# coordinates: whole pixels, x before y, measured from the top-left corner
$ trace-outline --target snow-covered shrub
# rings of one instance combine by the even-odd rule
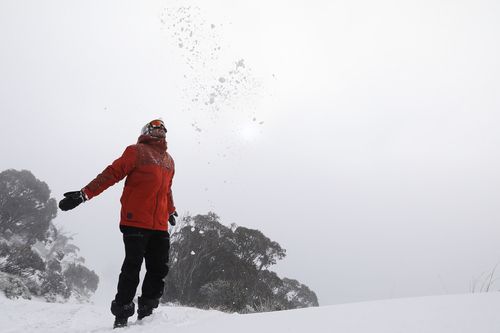
[[[92,271],[80,264],[70,263],[66,268],[63,273],[67,284],[71,291],[73,296],[77,299],[81,300],[88,299],[96,290],[98,286],[99,279],[97,275]]]
[[[38,180],[28,171],[7,170],[0,173],[0,274],[0,288],[7,297],[17,297],[30,298],[34,296],[42,297],[51,302],[63,301],[73,297],[82,301],[88,299],[97,288],[98,282],[98,276],[84,266],[84,259],[78,255],[78,247],[70,243],[71,238],[59,230],[51,221],[56,217],[57,208],[55,199],[50,198],[50,190],[47,184]]]
[[[3,291],[6,297],[11,298],[18,298],[31,299],[31,293],[26,285],[22,279],[14,275],[6,273],[0,271],[0,290],[4,290]]]

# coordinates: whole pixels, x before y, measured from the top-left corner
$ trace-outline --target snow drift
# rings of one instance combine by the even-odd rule
[[[242,315],[171,306],[161,306],[153,316],[137,323],[132,319],[129,327],[113,331],[111,328],[113,319],[107,307],[85,304],[62,304],[0,298],[0,328],[3,333],[36,331],[53,333],[62,332],[166,332],[187,333],[210,332],[227,333],[284,332],[289,333],[302,332],[399,333],[487,333],[500,332],[500,293],[476,294],[426,297],[356,303],[265,313]]]

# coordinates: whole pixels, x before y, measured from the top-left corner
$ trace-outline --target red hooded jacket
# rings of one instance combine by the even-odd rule
[[[82,190],[89,199],[93,198],[122,179],[126,177],[123,193],[121,197],[121,215],[120,224],[122,225],[154,230],[168,231],[168,217],[176,210],[174,205],[171,188],[174,171],[174,161],[167,151],[166,140],[144,135],[138,138],[138,143],[127,147],[121,157],[117,159],[92,181],[86,186]]]

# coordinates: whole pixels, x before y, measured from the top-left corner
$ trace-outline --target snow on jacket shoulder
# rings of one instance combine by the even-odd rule
[[[83,189],[89,199],[98,195],[108,188],[126,177],[124,188],[121,198],[121,213],[120,224],[123,225],[155,230],[168,230],[168,216],[175,211],[171,187],[175,170],[174,161],[167,151],[167,146],[165,140],[143,135],[139,138],[138,143],[127,147],[121,157],[117,159]]]

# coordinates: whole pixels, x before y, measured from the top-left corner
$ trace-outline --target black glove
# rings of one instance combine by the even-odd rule
[[[175,226],[176,224],[176,218],[178,215],[176,211],[174,211],[171,215],[170,213],[169,219],[170,220],[168,220],[171,226]]]
[[[76,207],[82,203],[87,200],[86,199],[84,193],[81,191],[74,191],[70,192],[63,193],[65,198],[60,201],[59,204],[59,208],[64,211],[67,211],[72,209]]]

